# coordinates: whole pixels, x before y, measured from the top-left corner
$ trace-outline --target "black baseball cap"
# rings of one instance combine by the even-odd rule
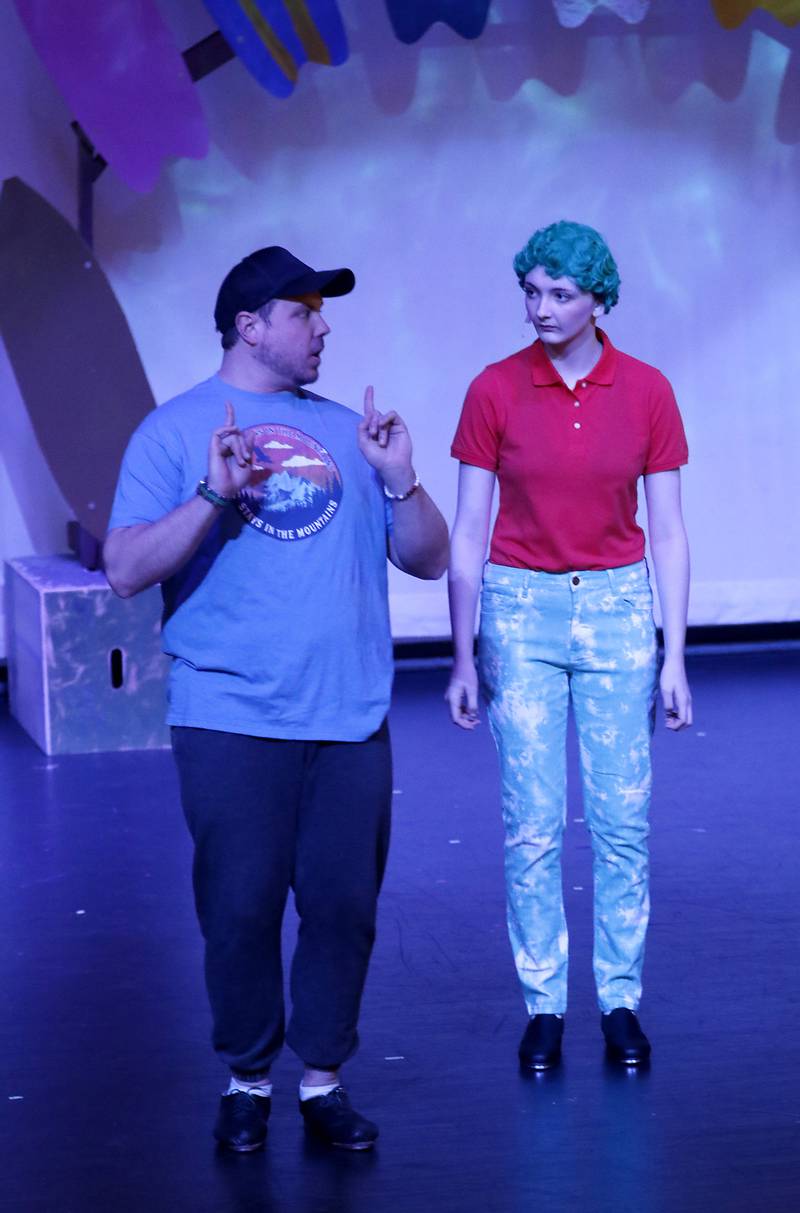
[[[230,270],[220,287],[214,312],[214,317],[217,330],[223,333],[233,326],[236,315],[242,311],[255,311],[272,299],[292,297],[317,292],[325,296],[339,296],[349,293],[355,286],[355,276],[349,268],[320,271],[314,270],[280,246],[271,246],[251,253]]]

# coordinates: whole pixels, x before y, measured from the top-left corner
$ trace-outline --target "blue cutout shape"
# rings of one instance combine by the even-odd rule
[[[309,60],[337,67],[350,55],[347,38],[336,0],[203,0],[231,48],[258,82],[275,96],[286,97],[293,91],[300,67]]]
[[[386,0],[387,8],[394,31],[400,41],[411,44],[419,40],[435,22],[442,22],[448,25],[461,36],[467,39],[477,39],[485,27],[491,0]]]

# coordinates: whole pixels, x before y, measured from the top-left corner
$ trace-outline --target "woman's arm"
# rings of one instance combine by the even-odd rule
[[[644,476],[650,545],[661,607],[665,656],[660,678],[660,687],[668,729],[677,730],[692,724],[692,702],[685,671],[684,655],[689,585],[689,549],[681,509],[680,472],[676,469]]]
[[[454,723],[465,729],[472,730],[478,722],[478,681],[473,654],[475,619],[483,564],[486,552],[495,474],[482,468],[460,463],[457,514],[451,538],[451,554],[448,577],[448,591],[454,650],[454,666],[445,696]]]

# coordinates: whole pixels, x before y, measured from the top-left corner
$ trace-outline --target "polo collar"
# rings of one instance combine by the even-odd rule
[[[547,354],[543,344],[538,338],[530,348],[531,373],[534,386],[538,387],[563,384],[562,378]],[[617,352],[607,334],[602,329],[596,329],[603,345],[601,355],[596,365],[582,380],[603,385],[610,385],[614,382],[617,363]]]

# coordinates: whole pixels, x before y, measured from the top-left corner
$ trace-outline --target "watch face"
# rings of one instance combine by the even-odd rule
[[[294,427],[276,423],[264,423],[250,427],[245,432],[253,438],[254,456],[261,468],[238,497],[237,508],[250,526],[270,537],[285,541],[294,541],[311,537],[325,528],[334,517],[341,501],[343,490],[341,473],[329,452],[315,439]]]

